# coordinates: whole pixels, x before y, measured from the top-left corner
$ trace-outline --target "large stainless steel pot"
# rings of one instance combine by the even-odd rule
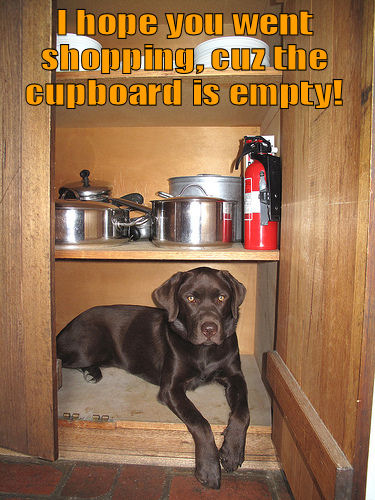
[[[225,227],[226,221],[224,217],[225,209],[225,203],[222,199],[195,197],[177,197],[163,200],[156,200],[152,201],[152,211],[153,215],[152,226],[152,240],[155,245],[160,246],[174,246],[194,248],[202,248],[215,246],[231,246],[232,234],[228,239],[227,230]]]
[[[242,241],[242,216],[243,194],[243,183],[242,179],[238,177],[207,174],[200,174],[193,176],[189,176],[173,177],[168,179],[169,185],[169,192],[173,197],[182,196],[202,196],[202,190],[206,196],[223,199],[227,201],[237,201],[237,208],[235,218],[234,241]]]
[[[56,243],[61,244],[110,243],[121,238],[123,242],[126,235],[124,232],[127,212],[108,203],[76,200],[68,200],[60,199],[55,201],[55,231]]]
[[[152,221],[151,240],[156,246],[163,247],[168,246],[194,248],[198,249],[216,246],[230,246],[233,239],[233,230],[231,222],[226,216],[227,213],[232,213],[236,202],[227,202],[222,199],[197,197],[179,197],[162,200],[153,200],[151,212],[131,222],[137,224],[148,219]],[[146,211],[142,206],[142,211]]]

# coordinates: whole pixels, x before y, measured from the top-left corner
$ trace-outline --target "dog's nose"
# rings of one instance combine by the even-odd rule
[[[201,329],[202,333],[209,339],[217,333],[218,329],[217,325],[215,323],[211,322],[206,322],[202,324]]]

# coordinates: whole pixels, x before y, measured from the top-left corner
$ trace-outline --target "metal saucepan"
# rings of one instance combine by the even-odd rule
[[[56,201],[55,209],[56,225],[56,243],[61,244],[104,243],[111,243],[118,239],[126,240],[139,238],[139,233],[135,230],[136,221],[125,226],[125,222],[129,222],[129,206],[123,201],[128,199],[139,204],[139,208],[143,202],[143,196],[138,193],[132,193],[120,198],[110,198],[111,187],[102,183],[91,183],[89,179],[90,171],[83,170],[79,173],[83,181],[64,186],[59,189],[60,199]]]
[[[151,240],[158,247],[184,247],[197,249],[216,246],[230,246],[233,238],[233,228],[229,214],[233,213],[236,202],[228,202],[222,199],[206,197],[177,197],[160,200],[153,200],[151,210],[143,206],[139,209],[136,204],[129,204],[135,209],[143,211],[145,215],[134,220],[138,224],[145,223],[149,218],[152,222]],[[129,224],[125,221],[124,226]]]
[[[60,199],[55,201],[55,238],[57,244],[111,243],[115,240],[126,238],[127,232],[124,233],[125,226],[121,225],[126,222],[127,212],[110,204],[100,202]]]
[[[106,184],[100,181],[93,182],[89,179],[90,173],[89,169],[80,171],[81,181],[68,184],[59,189],[59,194],[60,198],[71,199],[79,199],[83,201],[93,201],[110,202],[121,207],[123,199],[129,199],[134,202],[142,204],[144,200],[142,195],[139,193],[131,193],[119,198],[112,198],[111,196],[112,186]]]
[[[237,206],[236,215],[232,216],[234,227],[234,241],[242,241],[242,215],[243,193],[243,180],[239,177],[211,174],[197,174],[199,175],[174,177],[168,179],[170,196],[201,196],[203,191],[205,196],[219,198],[228,201],[237,201]]]

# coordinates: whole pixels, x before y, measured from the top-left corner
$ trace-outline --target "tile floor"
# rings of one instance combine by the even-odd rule
[[[207,490],[194,479],[192,469],[149,466],[75,462],[61,460],[51,463],[39,460],[9,457],[0,457],[0,499],[53,499],[57,500],[72,499],[123,500],[248,500],[292,500],[292,495],[280,471],[258,471],[240,470],[233,474],[223,474],[221,490]]]

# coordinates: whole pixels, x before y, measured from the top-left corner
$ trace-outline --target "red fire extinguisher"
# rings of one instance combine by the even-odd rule
[[[259,250],[274,250],[278,248],[278,223],[280,216],[281,178],[280,159],[269,154],[271,147],[270,143],[261,137],[245,137],[244,151],[237,163],[246,154],[247,164],[244,175],[244,249]]]
[[[263,225],[261,223],[261,212],[262,208],[260,199],[261,193],[266,189],[266,173],[263,164],[258,160],[254,160],[245,170],[244,210],[244,248],[255,250],[273,250],[277,248],[278,222],[270,221]]]

